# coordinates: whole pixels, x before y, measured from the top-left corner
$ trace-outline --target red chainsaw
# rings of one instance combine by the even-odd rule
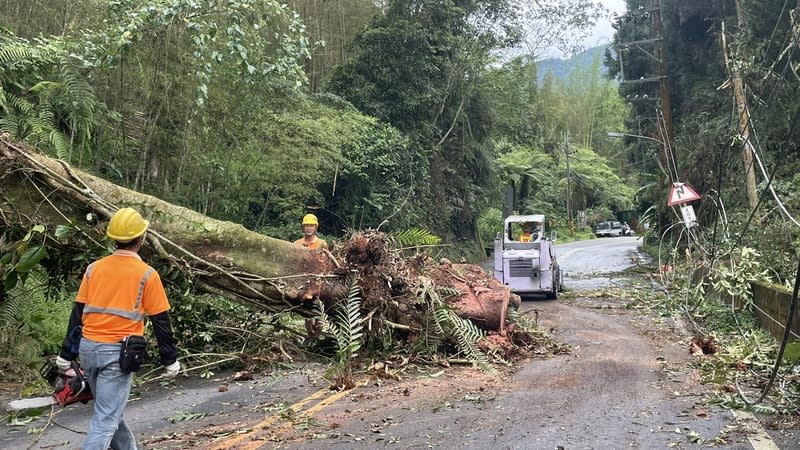
[[[8,410],[22,410],[48,406],[57,404],[63,406],[67,406],[74,403],[80,402],[85,404],[94,398],[84,372],[74,360],[71,364],[72,367],[62,374],[52,360],[48,359],[39,371],[42,376],[54,389],[53,395],[49,396],[28,398],[8,402]]]

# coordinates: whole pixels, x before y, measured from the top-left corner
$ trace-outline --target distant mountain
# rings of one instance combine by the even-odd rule
[[[595,57],[599,56],[601,63],[600,69],[604,75],[607,73],[607,68],[602,63],[605,51],[608,45],[604,45],[590,48],[567,59],[547,59],[537,62],[537,78],[540,83],[542,81],[546,73],[551,72],[556,79],[565,79],[575,67],[586,68],[590,67]]]

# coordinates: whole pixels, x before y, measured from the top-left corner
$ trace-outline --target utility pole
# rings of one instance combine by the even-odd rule
[[[565,158],[566,166],[566,178],[567,182],[566,197],[566,204],[568,224],[572,222],[572,209],[571,178],[571,174],[569,158],[569,149],[568,134],[566,131],[564,134],[564,142],[563,149]]]
[[[650,22],[650,38],[632,41],[619,44],[618,49],[621,79],[620,84],[628,84],[653,85],[658,82],[658,100],[660,107],[656,107],[657,117],[656,122],[662,147],[657,157],[660,167],[672,167],[670,151],[673,137],[673,125],[669,87],[669,73],[664,48],[664,39],[661,0],[647,0],[648,8],[640,6],[638,11],[627,14],[618,18],[616,28],[632,21],[635,25],[639,20]],[[633,49],[637,50],[655,62],[651,68],[653,75],[641,76],[637,79],[626,79],[623,61],[625,52]],[[659,232],[663,232],[663,212],[664,204],[656,199],[657,211],[657,223]],[[665,192],[667,184],[670,180],[659,177],[658,182],[658,192]],[[652,100],[646,95],[635,95],[634,100]],[[669,179],[675,171],[671,170],[667,173]]]
[[[669,73],[664,48],[663,24],[661,0],[650,0],[648,9],[640,8],[639,12],[633,12],[628,15],[618,18],[617,28],[624,23],[629,23],[632,15],[636,24],[640,19],[650,20],[651,27],[651,38],[622,43],[618,47],[618,51],[620,66],[621,84],[653,84],[658,83],[658,96],[655,100],[645,95],[641,96],[637,95],[633,99],[642,101],[658,100],[660,107],[660,116],[663,120],[663,134],[662,139],[665,143],[660,156],[663,166],[669,167],[670,163],[669,151],[674,135],[669,86]],[[624,59],[624,51],[635,49],[646,55],[658,65],[654,67],[655,76],[643,76],[639,78],[626,79]]]
[[[659,73],[660,75],[659,86],[664,124],[666,135],[666,142],[670,148],[673,137],[673,128],[668,77],[668,69],[664,51],[664,43],[662,13],[662,4],[661,0],[657,0],[657,7],[653,9],[653,21],[656,38],[656,54],[659,64]]]
[[[725,25],[723,21],[721,31],[721,35],[726,70],[732,79],[732,82],[738,117],[738,127],[739,137],[743,144],[743,160],[745,172],[745,181],[748,205],[752,211],[756,208],[758,201],[758,196],[756,188],[752,143],[750,137],[751,133],[749,112],[747,108],[746,99],[744,92],[744,83],[740,73],[735,67],[731,60],[729,48],[727,44]],[[737,16],[741,30],[745,27],[745,21],[741,5],[740,0],[736,1]]]

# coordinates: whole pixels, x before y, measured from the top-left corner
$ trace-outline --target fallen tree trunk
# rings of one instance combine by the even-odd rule
[[[325,254],[315,253],[287,242],[252,232],[237,224],[212,219],[196,212],[114,184],[27,149],[22,144],[11,142],[6,135],[0,138],[0,168],[3,174],[3,196],[1,208],[6,226],[17,225],[28,228],[37,224],[44,224],[51,230],[59,225],[76,229],[87,243],[92,242],[104,249],[103,236],[106,223],[119,207],[132,206],[152,222],[143,252],[152,258],[154,254],[179,268],[200,290],[223,295],[234,300],[275,312],[291,308],[302,310],[310,298],[335,296],[341,288],[340,276],[327,276],[335,266],[334,261]]]
[[[1,219],[6,227],[19,226],[27,229],[37,224],[44,224],[51,232],[59,225],[75,230],[75,236],[70,243],[53,237],[53,242],[65,245],[106,248],[102,238],[107,221],[119,207],[130,206],[140,211],[152,223],[143,252],[148,260],[159,259],[179,269],[198,290],[221,295],[244,304],[274,312],[293,310],[305,315],[312,315],[312,299],[318,298],[328,306],[344,297],[348,289],[345,277],[357,274],[364,301],[362,307],[370,317],[396,329],[411,331],[419,328],[425,311],[417,297],[418,277],[425,275],[429,262],[419,259],[406,262],[389,250],[384,234],[374,231],[359,233],[333,250],[339,257],[330,252],[318,253],[246,229],[238,224],[213,219],[186,208],[114,184],[108,181],[70,167],[64,162],[41,155],[4,135],[0,139],[0,168],[2,175]],[[460,269],[447,265],[447,269],[436,271],[435,283],[458,289],[462,294],[448,301],[462,317],[469,318],[479,327],[490,330],[503,330],[510,296],[508,290],[479,269],[480,275],[473,270],[469,282],[446,275]]]

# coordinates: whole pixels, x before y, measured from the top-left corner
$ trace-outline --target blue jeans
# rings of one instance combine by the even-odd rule
[[[79,351],[81,366],[86,373],[88,381],[94,396],[94,412],[82,449],[87,450],[106,450],[110,447],[116,450],[133,450],[137,449],[135,437],[124,421],[124,412],[130,392],[133,374],[121,372],[119,361],[121,344],[101,343],[82,338]]]

